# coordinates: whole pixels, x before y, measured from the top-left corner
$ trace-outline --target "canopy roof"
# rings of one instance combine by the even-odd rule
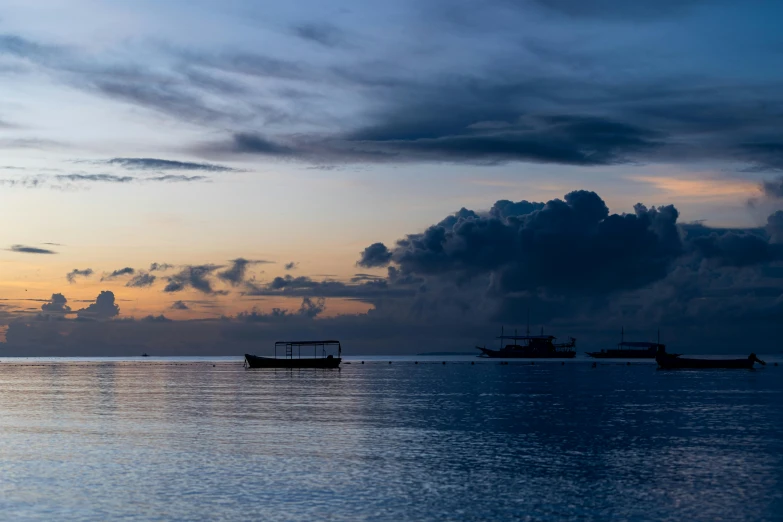
[[[281,344],[286,344],[302,346],[308,345],[312,346],[315,345],[340,345],[340,341],[336,340],[315,340],[313,341],[278,341],[274,344],[278,345]]]
[[[524,340],[549,340],[556,339],[556,336],[546,335],[532,335],[519,336],[503,335],[496,338],[501,339]]]

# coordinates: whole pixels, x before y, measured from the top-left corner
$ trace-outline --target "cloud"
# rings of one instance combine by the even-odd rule
[[[173,302],[171,306],[171,309],[178,310],[188,310],[189,308],[186,303],[180,300]]]
[[[318,44],[325,47],[332,48],[338,47],[345,44],[345,33],[334,25],[323,23],[309,23],[295,26],[293,29],[295,35],[301,38]]]
[[[346,283],[333,280],[316,281],[306,276],[293,277],[289,274],[284,277],[276,277],[269,283],[262,285],[249,281],[245,283],[243,294],[247,296],[295,296],[306,297],[311,296],[356,299],[366,301],[390,297],[408,296],[413,294],[408,281],[390,281],[382,279],[363,280],[359,282]]]
[[[157,315],[159,316],[149,315],[147,316],[142,318],[141,321],[146,322],[160,323],[164,323],[171,322],[172,320],[168,318],[166,318],[163,314]]]
[[[673,260],[683,252],[676,221],[679,213],[672,206],[647,208],[639,203],[632,214],[610,214],[603,200],[595,192],[575,191],[542,205],[521,202],[514,207],[501,200],[487,215],[464,209],[419,234],[412,234],[399,241],[391,253],[391,258],[405,274],[431,275],[450,274],[465,280],[480,275],[494,274],[492,283],[495,290],[501,293],[527,291],[542,287],[565,294],[606,293],[617,290],[637,288],[663,277]],[[517,216],[507,215],[512,207],[528,212]]]
[[[298,267],[298,263],[292,261],[284,264],[284,269],[288,271],[296,269]]]
[[[770,237],[772,242],[778,244],[783,244],[783,211],[779,210],[769,216],[767,222],[766,230]]]
[[[646,153],[663,145],[661,134],[656,131],[602,117],[566,115],[531,118],[526,122],[481,127],[481,121],[452,122],[439,122],[441,128],[429,130],[422,108],[411,108],[410,120],[403,120],[399,114],[393,116],[396,120],[358,129],[346,135],[326,138],[308,137],[291,138],[288,143],[281,143],[256,134],[248,133],[235,134],[229,141],[204,146],[202,150],[207,153],[237,153],[289,158],[312,162],[350,163],[387,162],[434,162],[444,161],[483,164],[496,164],[516,161],[591,166],[629,163],[639,153]],[[440,117],[429,110],[431,119]]]
[[[248,265],[255,264],[264,264],[271,263],[270,261],[262,260],[249,260],[242,258],[238,258],[231,261],[231,266],[226,270],[217,274],[220,279],[229,283],[233,286],[237,286],[244,282]]]
[[[67,300],[63,294],[59,293],[54,293],[48,303],[44,303],[41,307],[42,311],[49,313],[60,314],[67,314],[71,312],[71,308],[66,304]]]
[[[392,255],[391,251],[382,243],[374,243],[365,249],[361,254],[360,260],[356,264],[366,268],[385,266],[391,261]]]
[[[120,183],[127,183],[135,180],[135,178],[128,176],[119,176],[108,174],[67,174],[63,175],[58,175],[52,176],[57,180],[61,181],[84,182],[97,182]]]
[[[762,192],[766,196],[773,199],[779,199],[783,198],[783,175],[773,180],[764,181],[761,185]]]
[[[9,251],[20,253],[39,254],[56,254],[57,252],[47,249],[17,244],[13,245],[9,248]]]
[[[77,277],[90,277],[95,272],[90,268],[82,270],[74,269],[66,275],[66,279],[67,279],[69,283],[73,284]]]
[[[119,315],[120,311],[119,307],[115,302],[115,297],[113,292],[109,291],[101,291],[97,297],[95,302],[84,308],[77,311],[77,317],[81,319],[96,319],[98,320],[109,319]]]
[[[314,300],[309,297],[304,297],[297,311],[293,312],[277,307],[272,308],[271,312],[267,313],[261,312],[254,308],[251,311],[241,312],[236,316],[236,320],[245,323],[263,323],[279,321],[282,319],[290,319],[303,318],[314,319],[326,309],[326,300],[322,297],[318,298]]]
[[[133,277],[127,282],[125,286],[128,287],[143,288],[152,286],[155,282],[157,277],[155,275],[144,272],[141,272]]]
[[[123,267],[125,268],[115,270],[109,274],[101,278],[101,281],[115,279],[115,278],[127,275],[131,275],[135,274],[135,270],[131,267]]]
[[[767,238],[752,233],[731,231],[724,233],[713,233],[708,236],[694,238],[691,243],[696,251],[705,259],[710,260],[722,266],[732,266],[739,267],[755,265],[777,261],[783,261],[783,245],[771,244]]]
[[[164,289],[166,293],[179,292],[189,287],[206,294],[224,294],[227,292],[215,290],[209,276],[222,267],[221,265],[207,264],[203,265],[189,265],[184,267],[179,273],[166,277],[168,282]]]
[[[184,170],[214,172],[233,172],[238,170],[227,166],[215,164],[194,162],[188,162],[151,158],[114,158],[103,162],[112,165],[117,165],[130,170]]]
[[[23,176],[25,177],[0,179],[0,185],[11,187],[27,188],[32,189],[46,187],[54,189],[63,190],[92,183],[126,184],[131,183],[143,183],[156,182],[160,183],[195,182],[209,180],[207,177],[198,175],[191,176],[181,175],[167,175],[144,177],[120,176],[109,174],[93,174],[78,173],[74,174]]]
[[[535,4],[558,13],[578,18],[619,19],[629,19],[638,22],[645,22],[661,18],[667,18],[684,13],[690,8],[709,3],[705,0],[666,0],[654,2],[628,2],[621,0],[596,0],[589,2],[584,2],[577,0],[531,0],[531,4]]]
[[[153,262],[150,266],[149,270],[150,272],[157,271],[165,271],[174,268],[174,265],[165,263],[161,263]]]
[[[196,176],[174,175],[166,175],[154,177],[144,178],[144,181],[167,182],[189,182],[200,181],[210,179],[204,176]]]

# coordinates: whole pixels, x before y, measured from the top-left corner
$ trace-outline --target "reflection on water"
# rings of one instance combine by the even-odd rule
[[[0,362],[0,510],[7,519],[153,519],[310,520],[319,519],[418,520],[435,519],[490,520],[514,518],[546,519],[731,520],[783,519],[783,369],[770,366],[760,371],[657,372],[651,364],[603,364],[594,369],[586,362],[499,365],[490,361],[415,364],[411,361],[353,363],[338,371],[244,371],[239,362],[120,361]]]

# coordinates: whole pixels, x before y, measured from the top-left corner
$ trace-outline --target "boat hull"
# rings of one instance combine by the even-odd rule
[[[677,357],[670,355],[656,357],[656,361],[661,368],[668,369],[752,369],[755,361],[755,358],[735,359],[725,359],[721,360],[715,359],[696,359]]]
[[[563,358],[574,358],[577,353],[573,350],[528,350],[523,347],[513,350],[494,350],[476,346],[486,357],[495,358],[502,358],[507,359],[514,358],[525,359],[554,358],[558,359]]]
[[[611,351],[599,352],[587,352],[587,355],[593,358],[598,358],[607,359],[611,358],[626,359],[653,359],[657,356],[655,351],[639,350],[609,350]]]
[[[342,359],[338,357],[310,358],[281,358],[261,357],[248,354],[245,354],[245,366],[252,369],[261,368],[338,368]]]

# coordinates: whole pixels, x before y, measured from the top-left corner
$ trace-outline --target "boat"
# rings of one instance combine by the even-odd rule
[[[594,358],[611,358],[634,359],[654,359],[658,351],[659,347],[666,347],[660,343],[660,331],[658,337],[658,342],[654,343],[652,342],[624,341],[624,328],[621,331],[621,341],[615,349],[602,350],[599,352],[587,352],[587,355]]]
[[[146,352],[141,355],[143,357],[149,357],[149,356]]]
[[[756,362],[762,365],[766,365],[766,363],[757,357],[755,353],[751,353],[747,358],[742,359],[711,359],[687,358],[674,354],[670,354],[666,353],[665,348],[659,348],[656,358],[659,367],[665,369],[752,369]]]
[[[476,346],[482,353],[478,357],[501,358],[572,358],[576,356],[575,347],[576,339],[570,337],[567,343],[555,343],[556,336],[543,335],[543,327],[541,335],[529,335],[529,328],[527,335],[522,336],[512,335],[504,335],[502,330],[499,337],[501,348],[497,350]],[[507,341],[513,342],[505,345]]]
[[[244,367],[248,369],[265,368],[338,368],[342,360],[341,355],[341,343],[336,340],[318,340],[314,341],[279,341],[275,343],[274,352],[274,357],[264,357],[245,353]],[[306,349],[313,347],[313,357],[302,357],[302,347]],[[327,350],[334,350],[336,347],[337,357],[332,354],[326,354]],[[284,350],[284,356],[278,357],[278,350]],[[321,352],[319,357],[319,346]]]

